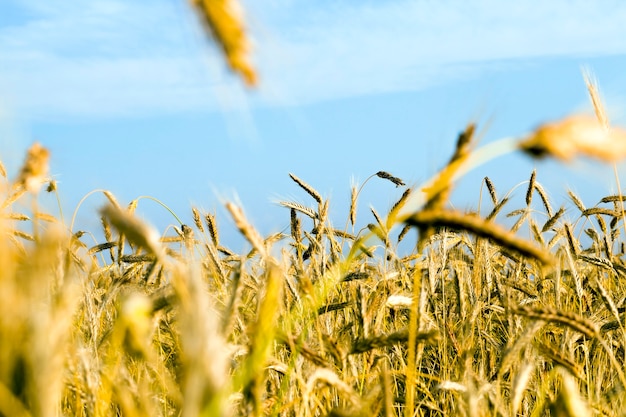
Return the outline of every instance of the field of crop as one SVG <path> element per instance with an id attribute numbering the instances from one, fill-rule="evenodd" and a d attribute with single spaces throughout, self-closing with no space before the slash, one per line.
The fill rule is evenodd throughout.
<path id="1" fill-rule="evenodd" d="M 191 208 L 186 225 L 182 222 L 161 235 L 134 214 L 138 200 L 123 205 L 109 191 L 102 191 L 108 202 L 99 213 L 104 241 L 95 244 L 91 231 L 79 231 L 38 207 L 43 193 L 57 193 L 56 184 L 47 177 L 48 150 L 33 144 L 19 173 L 7 173 L 0 164 L 0 416 L 189 416 L 270 415 L 297 416 L 519 416 L 623 416 L 626 409 L 624 362 L 626 358 L 626 275 L 623 195 L 612 195 L 589 207 L 570 191 L 571 206 L 555 208 L 533 171 L 528 181 L 524 207 L 509 207 L 509 198 L 496 191 L 497 180 L 485 178 L 482 186 L 491 204 L 466 213 L 448 209 L 447 198 L 455 179 L 484 156 L 504 149 L 563 159 L 583 155 L 611 161 L 622 156 L 623 131 L 608 128 L 601 118 L 573 117 L 541 127 L 521 142 L 507 140 L 496 146 L 474 149 L 472 125 L 461 133 L 451 161 L 422 190 L 412 189 L 387 171 L 376 172 L 368 181 L 384 181 L 405 191 L 388 212 L 357 219 L 360 187 L 354 186 L 344 228 L 338 228 L 328 220 L 329 204 L 313 186 L 291 173 L 294 184 L 310 197 L 311 206 L 283 200 L 291 225 L 289 233 L 261 237 L 239 206 L 227 202 L 226 208 L 251 250 L 235 254 L 221 243 L 216 215 Z M 399 241 L 417 237 L 409 254 L 398 252 Z"/>

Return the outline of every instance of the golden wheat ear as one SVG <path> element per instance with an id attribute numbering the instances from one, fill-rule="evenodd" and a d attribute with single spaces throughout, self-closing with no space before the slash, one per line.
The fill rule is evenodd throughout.
<path id="1" fill-rule="evenodd" d="M 581 115 L 574 115 L 559 121 L 545 124 L 540 126 L 530 135 L 519 143 L 519 149 L 526 153 L 536 157 L 553 157 L 567 162 L 577 156 L 584 156 L 594 158 L 604 162 L 615 162 L 626 158 L 626 130 L 619 128 L 607 129 L 596 117 Z"/>
<path id="2" fill-rule="evenodd" d="M 567 161 L 577 156 L 584 156 L 597 159 L 603 162 L 615 162 L 626 158 L 626 130 L 622 128 L 610 127 L 605 108 L 601 98 L 596 80 L 588 70 L 584 70 L 583 75 L 594 110 L 595 116 L 579 115 L 570 116 L 559 121 L 544 124 L 540 126 L 525 139 L 520 142 L 519 148 L 530 155 L 540 157 L 548 156 Z"/>
<path id="3" fill-rule="evenodd" d="M 476 216 L 464 214 L 456 211 L 448 210 L 424 210 L 413 214 L 405 220 L 406 224 L 418 227 L 446 227 L 468 231 L 480 237 L 488 238 L 502 247 L 518 253 L 524 256 L 538 260 L 544 265 L 551 265 L 554 261 L 553 256 L 540 248 L 525 240 L 519 238 L 514 234 L 491 222 L 482 219 Z"/>
<path id="4" fill-rule="evenodd" d="M 586 68 L 583 68 L 583 75 L 584 79 L 589 95 L 591 101 L 593 106 L 596 117 L 599 122 L 605 129 L 609 129 L 609 121 L 606 113 L 604 104 L 600 94 L 597 80 L 590 70 Z"/>
<path id="5" fill-rule="evenodd" d="M 21 185 L 27 190 L 32 193 L 37 193 L 45 181 L 48 174 L 50 151 L 37 142 L 35 142 L 28 150 L 26 158 L 15 185 Z"/>
<path id="6" fill-rule="evenodd" d="M 257 74 L 251 63 L 250 54 L 250 43 L 244 26 L 243 15 L 243 9 L 238 0 L 191 0 L 191 5 L 204 25 L 205 30 L 220 47 L 231 70 L 240 76 L 248 86 L 255 86 L 258 80 Z"/>
<path id="7" fill-rule="evenodd" d="M 161 259 L 165 256 L 165 251 L 159 240 L 159 235 L 156 230 L 128 212 L 110 204 L 105 206 L 101 209 L 100 214 L 117 229 L 119 233 L 127 237 L 130 242 L 148 251 L 148 253 Z"/>

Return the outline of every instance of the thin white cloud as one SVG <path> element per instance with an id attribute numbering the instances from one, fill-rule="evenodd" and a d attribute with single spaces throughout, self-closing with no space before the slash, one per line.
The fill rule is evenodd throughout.
<path id="1" fill-rule="evenodd" d="M 198 71 L 199 63 L 189 59 L 179 58 L 141 58 L 72 60 L 71 62 L 49 57 L 20 62 L 22 69 L 17 65 L 0 72 L 0 89 L 9 95 L 8 101 L 34 118 L 59 118 L 70 116 L 108 117 L 113 116 L 135 116 L 152 112 L 161 113 L 190 111 L 209 108 L 213 106 L 211 80 Z"/>
<path id="2" fill-rule="evenodd" d="M 223 90 L 226 84 L 237 90 L 236 82 L 227 78 L 219 57 L 208 48 L 184 3 L 169 1 L 142 2 L 102 0 L 89 0 L 79 7 L 65 0 L 57 0 L 44 4 L 30 0 L 17 2 L 36 17 L 20 24 L 10 25 L 0 29 L 0 94 L 16 111 L 30 118 L 99 117 L 129 116 L 198 110 L 217 107 L 214 90 L 217 85 Z"/>
<path id="3" fill-rule="evenodd" d="M 495 0 L 452 1 L 341 1 L 269 0 L 265 2 L 244 2 L 249 13 L 250 30 L 257 42 L 255 51 L 262 82 L 260 90 L 244 101 L 239 80 L 226 74 L 221 58 L 205 44 L 184 0 L 131 1 L 127 0 L 85 0 L 77 7 L 74 0 L 12 0 L 15 4 L 28 9 L 32 18 L 0 29 L 0 93 L 16 107 L 16 111 L 34 118 L 69 117 L 103 117 L 182 112 L 229 106 L 244 108 L 251 103 L 275 105 L 301 103 L 382 92 L 415 90 L 538 58 L 560 56 L 596 56 L 626 53 L 626 3 L 615 0 L 586 1 L 568 0 L 503 2 Z M 233 102 L 224 101 L 229 91 L 239 98 Z"/>
<path id="4" fill-rule="evenodd" d="M 269 84 L 285 98 L 296 102 L 388 91 L 414 90 L 484 71 L 493 71 L 516 60 L 528 60 L 546 57 L 583 57 L 626 53 L 626 31 L 623 24 L 626 18 L 626 3 L 615 1 L 592 2 L 569 0 L 505 2 L 494 0 L 454 1 L 402 1 L 389 2 L 341 2 L 329 8 L 306 9 L 306 13 L 295 13 L 302 1 L 291 2 L 292 18 L 283 31 L 274 32 L 269 40 L 281 45 L 271 49 L 260 48 L 261 64 Z M 271 23 L 271 11 L 267 11 L 265 17 Z M 256 11 L 263 14 L 260 6 Z"/>

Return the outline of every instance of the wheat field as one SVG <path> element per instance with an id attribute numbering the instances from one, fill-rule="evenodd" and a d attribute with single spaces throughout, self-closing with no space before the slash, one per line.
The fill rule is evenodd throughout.
<path id="1" fill-rule="evenodd" d="M 384 169 L 351 189 L 351 203 L 342 228 L 329 221 L 330 201 L 305 179 L 288 174 L 307 202 L 280 201 L 290 225 L 286 232 L 262 236 L 247 219 L 244 208 L 227 202 L 228 220 L 193 207 L 183 216 L 171 212 L 174 225 L 160 232 L 134 213 L 141 199 L 122 203 L 107 189 L 92 192 L 106 202 L 94 216 L 100 220 L 101 230 L 80 230 L 63 216 L 57 185 L 48 174 L 49 150 L 37 143 L 30 148 L 19 173 L 7 172 L 0 160 L 0 417 L 115 416 L 141 417 L 314 416 L 354 417 L 361 416 L 626 416 L 626 218 L 623 194 L 609 195 L 590 206 L 570 190 L 569 203 L 555 208 L 536 171 L 530 173 L 522 206 L 513 205 L 510 192 L 497 191 L 498 179 L 485 176 L 476 208 L 464 213 L 450 208 L 449 197 L 457 178 L 487 160 L 512 151 L 566 161 L 583 155 L 610 164 L 626 157 L 626 131 L 609 125 L 593 78 L 585 76 L 596 117 L 576 115 L 542 125 L 523 138 L 509 138 L 476 149 L 473 124 L 461 132 L 448 164 L 417 190 Z M 190 1 L 229 66 L 250 87 L 258 83 L 238 1 Z M 358 211 L 360 191 L 371 181 L 383 181 L 402 196 L 385 213 Z M 250 250 L 236 254 L 220 238 L 220 223 L 233 221 Z M 41 202 L 57 199 L 58 214 L 49 213 Z"/>
<path id="2" fill-rule="evenodd" d="M 623 195 L 609 195 L 590 207 L 570 191 L 571 204 L 556 208 L 534 170 L 529 177 L 523 207 L 510 207 L 510 195 L 500 196 L 496 179 L 485 178 L 479 186 L 487 195 L 488 207 L 462 213 L 449 208 L 448 198 L 456 178 L 481 150 L 473 147 L 474 125 L 461 133 L 450 161 L 422 190 L 413 189 L 388 171 L 379 171 L 353 190 L 344 228 L 336 228 L 328 218 L 330 202 L 309 183 L 293 174 L 289 176 L 310 202 L 280 201 L 291 224 L 288 232 L 261 236 L 239 206 L 228 202 L 225 209 L 251 249 L 236 254 L 221 242 L 217 215 L 192 207 L 185 219 L 162 234 L 134 214 L 138 200 L 123 204 L 109 191 L 97 191 L 106 202 L 99 213 L 102 231 L 82 231 L 40 208 L 39 200 L 58 193 L 56 183 L 47 176 L 49 152 L 39 144 L 32 145 L 20 172 L 12 175 L 1 166 L 0 228 L 0 414 L 4 416 L 448 416 L 625 416 L 626 278 Z M 572 118 L 541 128 L 514 146 L 515 151 L 560 158 L 567 143 L 567 158 L 574 152 L 604 158 L 587 144 L 565 142 L 572 134 L 562 132 Z M 384 181 L 402 190 L 401 198 L 386 212 L 357 216 L 360 191 L 371 181 Z M 397 248 L 408 239 L 412 250 L 402 254 Z M 104 241 L 94 243 L 94 235 L 104 235 Z M 605 133 L 619 138 L 620 130 Z M 586 120 L 589 129 L 601 129 Z"/>

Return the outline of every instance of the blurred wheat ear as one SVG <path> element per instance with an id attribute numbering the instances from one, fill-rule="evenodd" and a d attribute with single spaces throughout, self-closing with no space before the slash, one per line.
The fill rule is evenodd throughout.
<path id="1" fill-rule="evenodd" d="M 257 82 L 257 74 L 250 60 L 250 43 L 244 25 L 242 8 L 238 0 L 190 0 L 192 7 L 204 25 L 205 31 L 218 45 L 222 50 L 225 59 L 231 70 L 240 76 L 248 86 L 255 86 Z"/>

